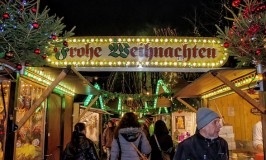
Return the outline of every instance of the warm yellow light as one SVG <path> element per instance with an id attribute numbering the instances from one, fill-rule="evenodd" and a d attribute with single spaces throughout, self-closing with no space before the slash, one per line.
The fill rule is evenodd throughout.
<path id="1" fill-rule="evenodd" d="M 263 77 L 262 73 L 258 73 L 256 76 L 256 79 L 261 80 L 263 79 Z"/>

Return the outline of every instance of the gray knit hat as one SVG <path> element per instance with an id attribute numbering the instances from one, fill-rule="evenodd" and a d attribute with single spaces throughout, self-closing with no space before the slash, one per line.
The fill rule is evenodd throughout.
<path id="1" fill-rule="evenodd" d="M 206 126 L 208 124 L 213 120 L 220 117 L 219 116 L 219 115 L 213 111 L 207 108 L 200 108 L 197 112 L 196 117 L 197 129 L 199 130 Z"/>

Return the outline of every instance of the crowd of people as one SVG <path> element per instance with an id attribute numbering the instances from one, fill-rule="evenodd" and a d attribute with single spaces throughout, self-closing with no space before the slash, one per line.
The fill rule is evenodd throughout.
<path id="1" fill-rule="evenodd" d="M 174 146 L 171 136 L 169 135 L 169 131 L 164 121 L 160 120 L 156 121 L 154 125 L 154 130 L 151 135 L 147 126 L 144 126 L 139 123 L 137 115 L 132 112 L 125 113 L 117 126 L 115 126 L 113 121 L 108 121 L 108 127 L 104 130 L 102 138 L 102 146 L 107 155 L 107 160 L 148 160 L 202 160 L 228 160 L 229 158 L 228 144 L 223 138 L 219 137 L 219 132 L 221 127 L 219 115 L 213 111 L 207 108 L 200 108 L 197 112 L 196 116 L 197 130 L 195 134 L 181 142 L 175 147 Z M 64 150 L 64 160 L 97 160 L 99 159 L 94 145 L 92 141 L 85 137 L 85 125 L 82 123 L 77 123 L 74 130 L 71 141 Z"/>

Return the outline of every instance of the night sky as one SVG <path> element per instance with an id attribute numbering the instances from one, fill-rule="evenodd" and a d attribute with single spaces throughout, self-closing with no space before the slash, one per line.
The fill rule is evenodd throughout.
<path id="1" fill-rule="evenodd" d="M 216 32 L 215 24 L 218 24 L 223 17 L 220 13 L 223 10 L 221 6 L 224 0 L 147 0 L 42 0 L 42 6 L 47 5 L 50 10 L 51 15 L 55 14 L 60 17 L 64 17 L 63 23 L 67 25 L 68 30 L 75 26 L 76 26 L 75 33 L 76 36 L 137 36 L 141 35 L 144 36 L 154 36 L 153 28 L 167 28 L 176 29 L 177 34 L 181 36 L 194 36 L 196 32 L 193 32 L 193 24 L 195 24 L 199 29 L 200 36 L 213 36 Z M 197 21 L 195 22 L 195 11 Z"/>

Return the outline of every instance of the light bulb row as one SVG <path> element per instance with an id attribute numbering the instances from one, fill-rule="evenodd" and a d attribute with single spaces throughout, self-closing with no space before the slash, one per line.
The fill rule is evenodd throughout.
<path id="1" fill-rule="evenodd" d="M 240 87 L 244 85 L 246 85 L 254 81 L 257 81 L 258 79 L 258 77 L 254 75 L 252 76 L 254 77 L 249 76 L 242 78 L 239 79 L 232 82 L 236 87 Z M 231 90 L 230 87 L 224 86 L 220 87 L 215 89 L 216 90 L 208 91 L 210 92 L 202 96 L 202 98 L 207 98 L 223 93 L 228 91 Z"/>
<path id="2" fill-rule="evenodd" d="M 196 43 L 221 44 L 221 41 L 217 39 L 213 38 L 192 38 L 194 37 L 186 38 L 187 37 L 181 38 L 121 38 L 117 37 L 119 38 L 72 38 L 67 40 L 68 42 L 73 43 L 115 43 L 113 42 L 123 43 L 136 42 L 141 43 L 139 42 L 146 43 L 152 42 L 159 43 Z"/>
<path id="3" fill-rule="evenodd" d="M 119 62 L 113 61 L 63 61 L 65 62 L 57 61 L 53 61 L 50 59 L 48 59 L 48 61 L 51 65 L 60 67 L 69 65 L 73 65 L 79 67 L 194 67 L 198 68 L 202 67 L 206 67 L 210 68 L 222 66 L 221 65 L 225 62 L 226 58 L 227 57 L 223 57 L 223 60 L 221 60 L 217 62 L 180 62 L 182 61 L 174 62 L 157 61 L 153 62 L 144 62 L 136 61 L 138 62 L 132 61 L 117 61 Z"/>
<path id="4" fill-rule="evenodd" d="M 51 85 L 52 81 L 47 79 L 44 77 L 33 74 L 27 71 L 25 71 L 24 76 L 28 77 L 42 84 L 50 86 L 48 85 Z M 55 88 L 60 90 L 61 91 L 62 91 L 73 96 L 75 95 L 74 90 L 72 89 L 65 88 L 65 87 L 59 84 L 59 86 L 58 84 Z"/>
<path id="5" fill-rule="evenodd" d="M 33 67 L 27 67 L 26 70 L 30 70 L 28 71 L 32 72 L 36 74 L 32 74 L 32 76 L 39 75 L 39 78 L 43 78 L 48 80 L 49 81 L 53 81 L 56 79 L 51 76 L 44 73 L 44 71 L 39 70 Z M 64 85 L 62 82 L 58 85 L 64 88 L 66 88 L 66 90 L 70 90 L 71 92 L 75 92 L 75 90 L 69 86 L 68 87 L 65 83 Z"/>

